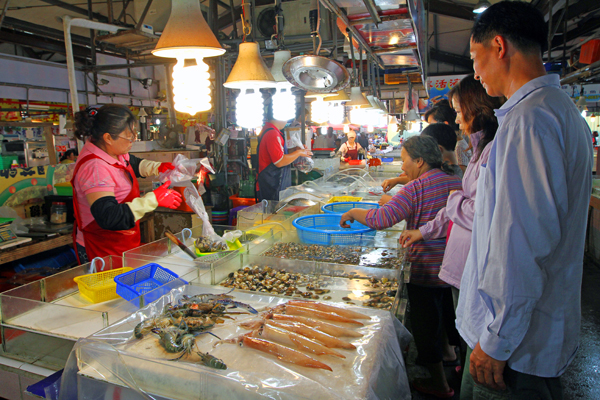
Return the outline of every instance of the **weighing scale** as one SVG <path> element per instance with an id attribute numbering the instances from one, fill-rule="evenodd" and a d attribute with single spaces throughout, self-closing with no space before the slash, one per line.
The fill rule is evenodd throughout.
<path id="1" fill-rule="evenodd" d="M 15 218 L 0 218 L 0 250 L 5 249 L 16 246 L 24 243 L 29 242 L 33 239 L 29 238 L 18 237 L 11 229 L 10 224 Z"/>

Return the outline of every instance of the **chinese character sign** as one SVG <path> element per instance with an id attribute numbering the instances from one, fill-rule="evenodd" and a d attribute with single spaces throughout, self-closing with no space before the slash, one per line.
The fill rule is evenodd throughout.
<path id="1" fill-rule="evenodd" d="M 466 75 L 451 75 L 449 76 L 444 76 L 428 77 L 428 86 L 430 99 L 428 105 L 431 106 L 438 101 L 442 99 L 447 99 L 447 95 L 450 90 Z"/>

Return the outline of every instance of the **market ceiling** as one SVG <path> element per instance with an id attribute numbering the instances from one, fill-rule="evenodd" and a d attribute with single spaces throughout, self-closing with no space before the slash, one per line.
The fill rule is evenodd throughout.
<path id="1" fill-rule="evenodd" d="M 156 33 L 164 28 L 170 13 L 171 0 L 0 0 L 0 9 L 7 7 L 1 18 L 0 39 L 0 52 L 4 51 L 6 44 L 17 45 L 27 57 L 62 62 L 64 58 L 64 38 L 61 17 L 65 15 L 110 23 L 132 29 L 141 27 L 142 23 L 152 26 Z M 385 69 L 411 70 L 419 67 L 414 28 L 404 0 L 320 0 L 324 6 L 333 4 L 346 12 L 350 23 L 367 43 Z M 425 0 L 425 7 L 429 12 L 422 31 L 418 35 L 425 35 L 424 45 L 428 54 L 420 56 L 428 64 L 429 75 L 467 72 L 473 70 L 468 54 L 469 32 L 475 16 L 473 10 L 478 0 L 451 1 Z M 600 33 L 600 0 L 531 0 L 532 4 L 548 16 L 552 2 L 552 58 L 562 58 L 564 49 L 569 50 L 592 35 Z M 226 45 L 235 46 L 241 34 L 240 16 L 242 0 L 204 0 L 200 4 L 214 30 L 219 30 L 219 39 Z M 149 35 L 141 34 L 131 37 L 121 37 L 107 41 L 96 41 L 95 51 L 122 56 L 144 63 L 164 63 L 149 54 L 156 42 Z M 89 29 L 72 28 L 75 55 L 80 63 L 89 64 L 92 55 Z M 338 17 L 336 35 L 324 42 L 324 50 L 340 50 L 346 27 Z M 295 39 L 289 41 L 292 51 L 310 53 L 313 47 L 311 40 Z M 274 5 L 274 0 L 253 0 L 258 11 Z M 263 45 L 266 38 L 254 27 L 255 38 Z M 235 30 L 232 19 L 236 21 Z M 490 0 L 492 4 L 499 0 Z"/>

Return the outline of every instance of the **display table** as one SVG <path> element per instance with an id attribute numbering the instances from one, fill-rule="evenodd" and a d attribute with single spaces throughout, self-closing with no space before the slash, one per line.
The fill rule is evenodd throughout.
<path id="1" fill-rule="evenodd" d="M 75 346 L 63 375 L 62 388 L 68 388 L 68 398 L 85 398 L 89 395 L 104 397 L 119 387 L 129 388 L 133 399 L 142 391 L 162 398 L 179 399 L 255 399 L 266 397 L 284 399 L 310 398 L 369 399 L 411 399 L 401 348 L 410 340 L 410 333 L 387 311 L 354 307 L 346 307 L 370 316 L 358 330 L 363 336 L 349 341 L 356 346 L 355 350 L 335 349 L 347 358 L 342 359 L 322 355 L 318 359 L 330 366 L 332 371 L 313 369 L 281 361 L 265 353 L 231 344 L 223 344 L 213 347 L 218 340 L 210 335 L 200 335 L 196 342 L 200 351 L 209 352 L 227 364 L 227 370 L 218 370 L 195 364 L 199 358 L 193 354 L 178 362 L 168 361 L 174 356 L 163 351 L 152 334 L 140 340 L 132 339 L 132 329 L 143 319 L 148 318 L 167 303 L 176 302 L 183 295 L 224 292 L 220 288 L 188 285 L 174 290 L 151 305 L 86 339 L 80 340 Z M 246 332 L 238 324 L 256 318 L 249 314 L 238 314 L 235 319 L 214 327 L 211 331 L 223 339 L 235 338 Z M 249 304 L 260 312 L 286 300 L 280 298 L 235 292 L 235 300 Z"/>
<path id="2" fill-rule="evenodd" d="M 4 250 L 0 250 L 0 265 L 26 257 L 64 246 L 72 245 L 73 243 L 72 235 L 70 234 L 60 235 L 48 239 L 40 240 L 35 240 L 21 245 L 17 247 Z"/>

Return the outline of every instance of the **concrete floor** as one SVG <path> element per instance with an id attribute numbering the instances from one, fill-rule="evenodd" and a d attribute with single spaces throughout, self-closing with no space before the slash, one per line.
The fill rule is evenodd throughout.
<path id="1" fill-rule="evenodd" d="M 575 358 L 563 376 L 562 381 L 564 392 L 564 400 L 582 400 L 600 399 L 600 266 L 586 263 L 583 268 L 582 301 L 582 319 L 580 343 L 580 348 Z M 412 342 L 407 359 L 407 367 L 410 380 L 427 375 L 423 367 L 415 366 L 416 351 Z M 453 399 L 459 399 L 459 383 L 456 375 L 452 373 L 452 368 L 446 368 L 446 373 L 451 387 L 455 389 L 456 394 Z M 427 400 L 436 399 L 436 397 L 423 395 L 413 390 L 413 399 L 420 400 Z"/>

